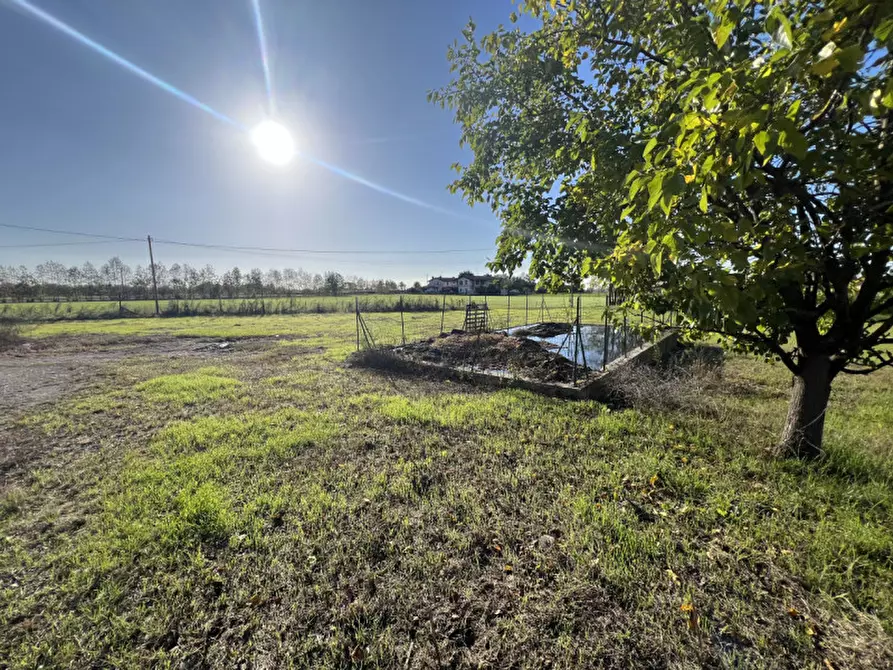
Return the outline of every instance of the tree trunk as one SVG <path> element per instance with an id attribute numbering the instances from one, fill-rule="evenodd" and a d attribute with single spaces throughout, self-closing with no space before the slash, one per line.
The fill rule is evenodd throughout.
<path id="1" fill-rule="evenodd" d="M 825 417 L 832 380 L 830 358 L 825 355 L 813 355 L 805 358 L 802 363 L 800 374 L 794 376 L 788 413 L 781 440 L 776 449 L 777 455 L 805 458 L 817 458 L 821 453 Z"/>

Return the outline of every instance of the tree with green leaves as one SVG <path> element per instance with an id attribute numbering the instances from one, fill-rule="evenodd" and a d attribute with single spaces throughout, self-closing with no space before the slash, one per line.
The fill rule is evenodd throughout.
<path id="1" fill-rule="evenodd" d="M 337 272 L 328 272 L 325 274 L 324 281 L 325 291 L 330 295 L 335 296 L 339 295 L 344 289 L 345 281 L 342 275 Z"/>
<path id="2" fill-rule="evenodd" d="M 839 373 L 865 374 L 892 363 L 893 293 L 893 145 L 893 3 L 858 0 L 750 0 L 701 2 L 694 0 L 527 0 L 519 8 L 536 20 L 536 29 L 503 28 L 479 38 L 472 22 L 449 52 L 454 80 L 429 97 L 452 110 L 474 157 L 451 186 L 470 202 L 487 202 L 503 221 L 493 268 L 510 272 L 529 257 L 531 273 L 541 282 L 559 284 L 573 278 L 595 277 L 612 282 L 628 298 L 624 307 L 679 311 L 680 327 L 694 337 L 718 333 L 737 347 L 781 360 L 795 376 L 788 418 L 778 453 L 818 456 L 831 383 Z"/>

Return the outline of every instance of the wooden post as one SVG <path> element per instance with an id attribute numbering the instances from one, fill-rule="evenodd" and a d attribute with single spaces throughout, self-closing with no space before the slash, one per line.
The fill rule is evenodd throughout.
<path id="1" fill-rule="evenodd" d="M 359 312 L 358 297 L 355 296 L 355 306 L 356 328 L 356 339 L 357 351 L 361 350 L 360 349 L 360 317 Z"/>
<path id="2" fill-rule="evenodd" d="M 402 345 L 405 346 L 406 344 L 405 332 L 404 311 L 403 296 L 401 293 L 400 300 L 400 309 L 401 329 L 401 333 Z"/>
<path id="3" fill-rule="evenodd" d="M 152 276 L 155 307 L 155 313 L 157 317 L 160 313 L 155 266 L 152 245 L 152 238 L 148 234 L 147 238 L 150 257 L 151 272 Z"/>

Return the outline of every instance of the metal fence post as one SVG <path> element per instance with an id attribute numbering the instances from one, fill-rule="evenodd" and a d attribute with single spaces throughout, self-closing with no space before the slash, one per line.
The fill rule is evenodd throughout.
<path id="1" fill-rule="evenodd" d="M 529 325 L 529 318 L 528 314 L 529 306 L 529 292 L 525 292 L 525 322 L 524 326 Z"/>
<path id="2" fill-rule="evenodd" d="M 627 353 L 627 332 L 628 328 L 627 315 L 628 314 L 624 313 L 623 338 L 623 351 L 624 357 Z"/>
<path id="3" fill-rule="evenodd" d="M 440 333 L 443 334 L 444 330 L 445 303 L 446 299 L 445 293 L 442 297 L 442 311 L 440 329 Z"/>
<path id="4" fill-rule="evenodd" d="M 510 325 L 511 303 L 511 295 L 509 292 L 507 295 L 507 318 L 506 331 L 510 330 Z"/>
<path id="5" fill-rule="evenodd" d="M 355 297 L 355 306 L 356 328 L 356 339 L 357 351 L 361 350 L 360 349 L 360 316 L 359 310 L 358 297 Z"/>
<path id="6" fill-rule="evenodd" d="M 404 303 L 403 296 L 401 293 L 400 300 L 400 308 L 401 330 L 401 335 L 402 345 L 405 346 L 406 344 L 405 332 L 404 311 Z"/>
<path id="7" fill-rule="evenodd" d="M 577 380 L 577 370 L 578 364 L 577 364 L 579 340 L 580 336 L 579 323 L 579 300 L 577 303 L 577 313 L 572 326 L 574 334 L 573 363 L 573 372 L 572 382 L 575 387 Z"/>

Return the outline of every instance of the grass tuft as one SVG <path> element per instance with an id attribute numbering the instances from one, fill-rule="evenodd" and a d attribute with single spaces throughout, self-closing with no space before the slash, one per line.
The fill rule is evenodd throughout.
<path id="1" fill-rule="evenodd" d="M 241 384 L 239 380 L 226 376 L 226 372 L 217 367 L 205 367 L 192 372 L 160 376 L 138 384 L 135 388 L 149 402 L 168 403 L 177 406 L 193 405 L 199 403 L 215 400 L 222 397 L 233 398 Z"/>

